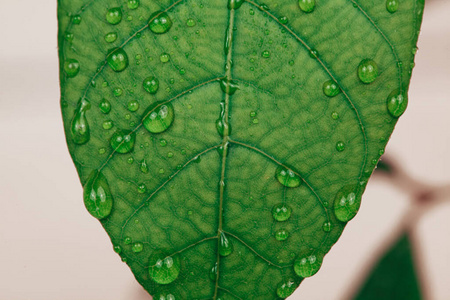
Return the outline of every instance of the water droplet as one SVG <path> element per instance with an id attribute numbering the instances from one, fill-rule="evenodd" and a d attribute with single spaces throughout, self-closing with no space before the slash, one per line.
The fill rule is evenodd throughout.
<path id="1" fill-rule="evenodd" d="M 319 52 L 315 49 L 310 49 L 309 54 L 310 57 L 313 58 L 317 58 L 319 56 Z"/>
<path id="2" fill-rule="evenodd" d="M 399 90 L 395 90 L 388 96 L 387 101 L 387 108 L 389 112 L 393 117 L 397 118 L 401 116 L 405 111 L 407 107 L 408 103 L 408 101 L 407 97 L 400 93 Z"/>
<path id="3" fill-rule="evenodd" d="M 80 15 L 74 15 L 73 17 L 72 15 L 71 21 L 72 19 L 72 23 L 77 25 L 81 23 L 82 19 Z"/>
<path id="4" fill-rule="evenodd" d="M 250 15 L 254 15 L 254 10 L 252 9 L 250 9 L 249 12 Z"/>
<path id="5" fill-rule="evenodd" d="M 116 32 L 111 32 L 107 33 L 104 37 L 105 41 L 108 43 L 112 43 L 116 41 L 118 36 Z"/>
<path id="6" fill-rule="evenodd" d="M 310 277 L 316 274 L 320 268 L 322 264 L 322 258 L 315 255 L 309 255 L 311 256 L 298 257 L 294 263 L 294 269 L 296 274 L 301 277 L 305 278 Z"/>
<path id="7" fill-rule="evenodd" d="M 68 77 L 72 78 L 76 76 L 79 72 L 80 70 L 80 66 L 79 62 L 75 59 L 67 59 L 64 64 L 64 70 Z"/>
<path id="8" fill-rule="evenodd" d="M 332 80 L 327 80 L 323 85 L 323 92 L 326 96 L 331 97 L 333 97 L 339 94 L 340 93 L 340 89 L 336 82 Z"/>
<path id="9" fill-rule="evenodd" d="M 386 3 L 386 8 L 389 13 L 395 13 L 398 9 L 399 5 L 399 1 L 397 0 L 387 0 Z"/>
<path id="10" fill-rule="evenodd" d="M 262 52 L 262 57 L 265 58 L 270 58 L 271 54 L 268 50 L 266 50 Z"/>
<path id="11" fill-rule="evenodd" d="M 176 280 L 180 272 L 180 261 L 178 255 L 170 256 L 162 251 L 156 251 L 151 254 L 149 261 L 149 274 L 152 279 L 157 283 L 162 284 L 168 284 Z"/>
<path id="12" fill-rule="evenodd" d="M 325 222 L 322 227 L 323 231 L 328 232 L 332 231 L 331 230 L 331 223 L 329 222 Z"/>
<path id="13" fill-rule="evenodd" d="M 140 184 L 138 187 L 138 193 L 144 194 L 142 193 L 145 193 L 147 190 L 147 186 L 146 188 L 145 184 Z"/>
<path id="14" fill-rule="evenodd" d="M 276 205 L 275 205 L 272 210 L 272 214 L 274 219 L 279 222 L 283 222 L 289 219 L 291 215 L 292 211 L 292 210 L 288 205 L 281 203 Z"/>
<path id="15" fill-rule="evenodd" d="M 282 24 L 287 24 L 288 22 L 288 18 L 284 16 L 283 16 L 279 18 L 279 22 Z"/>
<path id="16" fill-rule="evenodd" d="M 331 116 L 332 118 L 332 119 L 336 120 L 339 119 L 339 114 L 337 112 L 333 112 Z"/>
<path id="17" fill-rule="evenodd" d="M 218 270 L 218 268 L 217 261 L 212 268 L 211 268 L 209 276 L 212 281 L 216 281 Z"/>
<path id="18" fill-rule="evenodd" d="M 288 297 L 293 294 L 293 293 L 296 289 L 298 286 L 293 279 L 289 279 L 285 281 L 280 283 L 277 288 L 277 296 L 284 299 Z"/>
<path id="19" fill-rule="evenodd" d="M 84 186 L 83 197 L 85 206 L 89 213 L 94 217 L 98 219 L 102 219 L 108 217 L 111 212 L 113 204 L 113 200 L 111 192 L 107 180 L 101 172 L 97 170 L 93 170 Z"/>
<path id="20" fill-rule="evenodd" d="M 109 53 L 107 57 L 107 61 L 112 70 L 116 72 L 120 72 L 124 70 L 128 67 L 129 62 L 127 54 L 122 48 L 115 48 Z"/>
<path id="21" fill-rule="evenodd" d="M 160 61 L 163 63 L 167 63 L 170 59 L 170 55 L 167 53 L 162 53 L 160 56 Z"/>
<path id="22" fill-rule="evenodd" d="M 71 123 L 71 133 L 72 141 L 76 144 L 80 145 L 84 144 L 88 142 L 90 138 L 90 130 L 88 122 L 86 117 L 86 113 L 90 108 L 90 102 L 86 98 L 80 99 L 80 101 L 76 110 L 75 111 L 74 116 Z"/>
<path id="23" fill-rule="evenodd" d="M 110 142 L 110 144 L 114 150 L 115 151 L 123 154 L 131 152 L 133 150 L 135 141 L 135 133 L 125 130 L 117 130 L 112 136 Z"/>
<path id="24" fill-rule="evenodd" d="M 361 197 L 358 192 L 355 191 L 355 187 L 351 185 L 347 185 L 337 192 L 334 201 L 334 212 L 337 219 L 343 222 L 347 222 L 355 217 L 359 209 L 361 202 Z"/>
<path id="25" fill-rule="evenodd" d="M 148 131 L 152 133 L 160 133 L 165 131 L 172 125 L 175 116 L 173 107 L 170 102 L 165 104 L 161 102 L 157 102 L 149 107 L 144 115 L 143 124 Z"/>
<path id="26" fill-rule="evenodd" d="M 283 185 L 291 188 L 298 187 L 301 183 L 301 178 L 293 172 L 293 171 L 282 166 L 279 166 L 276 171 L 275 175 L 278 181 Z"/>
<path id="27" fill-rule="evenodd" d="M 67 32 L 66 32 L 64 36 L 64 37 L 68 42 L 72 42 L 73 41 L 73 37 L 74 37 L 73 33 Z"/>
<path id="28" fill-rule="evenodd" d="M 149 169 L 148 171 L 148 166 L 146 161 L 145 159 L 141 161 L 140 165 L 140 169 L 142 173 L 148 173 Z"/>
<path id="29" fill-rule="evenodd" d="M 239 89 L 239 86 L 235 81 L 231 80 L 227 80 L 227 78 L 222 78 L 220 81 L 220 85 L 223 92 L 227 94 L 232 95 Z"/>
<path id="30" fill-rule="evenodd" d="M 127 107 L 130 112 L 136 112 L 139 108 L 139 103 L 135 100 L 130 100 Z"/>
<path id="31" fill-rule="evenodd" d="M 315 0 L 299 0 L 299 6 L 302 11 L 306 13 L 310 13 L 314 11 L 315 7 Z"/>
<path id="32" fill-rule="evenodd" d="M 345 146 L 344 142 L 340 141 L 336 143 L 336 150 L 340 152 L 341 152 L 345 150 Z"/>
<path id="33" fill-rule="evenodd" d="M 143 82 L 143 86 L 144 90 L 151 94 L 155 94 L 158 91 L 159 87 L 159 81 L 156 77 L 152 76 L 148 76 L 150 77 L 145 78 Z"/>
<path id="34" fill-rule="evenodd" d="M 105 120 L 102 125 L 103 129 L 108 130 L 110 130 L 113 126 L 113 121 L 111 120 Z"/>
<path id="35" fill-rule="evenodd" d="M 130 237 L 125 237 L 124 242 L 125 245 L 127 245 L 131 244 L 132 240 Z"/>
<path id="36" fill-rule="evenodd" d="M 163 147 L 167 146 L 167 141 L 164 139 L 160 139 L 160 146 Z"/>
<path id="37" fill-rule="evenodd" d="M 162 294 L 158 294 L 153 297 L 153 300 L 174 300 L 176 299 L 174 295 L 173 294 L 169 294 L 161 293 Z"/>
<path id="38" fill-rule="evenodd" d="M 150 29 L 153 33 L 160 34 L 165 33 L 170 30 L 172 26 L 172 22 L 170 18 L 166 12 L 158 11 L 150 15 L 150 19 L 148 24 Z"/>
<path id="39" fill-rule="evenodd" d="M 364 83 L 368 84 L 373 82 L 378 76 L 378 67 L 376 63 L 373 60 L 369 59 L 365 59 L 363 60 L 362 60 L 358 67 L 358 76 L 360 80 Z"/>
<path id="40" fill-rule="evenodd" d="M 289 234 L 285 229 L 282 229 L 278 230 L 275 234 L 275 236 L 276 240 L 281 241 L 283 241 L 287 239 L 289 235 Z"/>
<path id="41" fill-rule="evenodd" d="M 190 27 L 194 27 L 196 25 L 196 21 L 194 19 L 190 18 L 189 18 L 186 23 L 187 26 Z"/>
<path id="42" fill-rule="evenodd" d="M 113 247 L 115 253 L 116 252 L 118 254 L 120 254 L 122 252 L 122 248 L 118 245 L 117 245 Z"/>
<path id="43" fill-rule="evenodd" d="M 127 5 L 129 9 L 134 10 L 138 8 L 140 4 L 139 0 L 128 0 L 128 1 Z"/>
<path id="44" fill-rule="evenodd" d="M 132 246 L 132 248 L 131 248 L 134 253 L 139 253 L 143 251 L 143 247 L 144 247 L 142 243 L 138 242 L 134 243 Z"/>
<path id="45" fill-rule="evenodd" d="M 245 1 L 246 0 L 228 0 L 228 9 L 239 9 Z"/>
<path id="46" fill-rule="evenodd" d="M 113 25 L 119 24 L 122 20 L 122 11 L 120 7 L 116 7 L 108 10 L 106 14 L 106 18 L 107 22 Z"/>
<path id="47" fill-rule="evenodd" d="M 113 92 L 116 97 L 120 97 L 123 93 L 123 89 L 119 87 L 118 87 L 114 89 Z"/>
<path id="48" fill-rule="evenodd" d="M 220 255 L 225 257 L 226 256 L 230 255 L 233 252 L 234 248 L 232 243 L 231 240 L 229 240 L 225 234 L 226 233 L 221 232 L 220 234 L 219 253 Z"/>

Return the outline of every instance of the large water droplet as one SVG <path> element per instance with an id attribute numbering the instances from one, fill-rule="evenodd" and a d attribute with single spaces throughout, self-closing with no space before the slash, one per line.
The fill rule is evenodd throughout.
<path id="1" fill-rule="evenodd" d="M 245 1 L 246 0 L 228 0 L 228 9 L 239 9 Z"/>
<path id="2" fill-rule="evenodd" d="M 160 133 L 165 131 L 172 125 L 175 116 L 173 107 L 170 102 L 165 104 L 161 103 L 162 102 L 157 102 L 149 107 L 144 115 L 143 124 L 148 131 L 152 133 Z"/>
<path id="3" fill-rule="evenodd" d="M 343 222 L 347 222 L 354 218 L 358 211 L 361 203 L 361 197 L 359 193 L 355 191 L 355 187 L 351 185 L 347 185 L 337 192 L 334 201 L 334 212 L 337 219 Z"/>
<path id="4" fill-rule="evenodd" d="M 122 20 L 122 11 L 120 7 L 116 7 L 108 10 L 106 14 L 106 18 L 107 22 L 113 25 L 119 24 Z"/>
<path id="5" fill-rule="evenodd" d="M 225 234 L 226 233 L 221 232 L 220 234 L 219 249 L 219 254 L 224 257 L 229 255 L 233 252 L 234 248 L 232 243 Z"/>
<path id="6" fill-rule="evenodd" d="M 323 92 L 326 96 L 331 97 L 333 97 L 339 94 L 340 93 L 340 89 L 336 82 L 332 80 L 327 80 L 323 85 Z"/>
<path id="7" fill-rule="evenodd" d="M 156 251 L 151 254 L 149 261 L 149 274 L 152 279 L 156 282 L 160 284 L 168 284 L 174 281 L 178 276 L 180 272 L 180 261 L 178 255 L 169 256 L 165 252 L 161 251 Z"/>
<path id="8" fill-rule="evenodd" d="M 158 11 L 151 15 L 148 24 L 151 31 L 158 34 L 161 34 L 166 32 L 169 31 L 172 26 L 172 21 L 166 12 Z"/>
<path id="9" fill-rule="evenodd" d="M 98 219 L 102 219 L 110 215 L 112 209 L 113 203 L 112 195 L 107 180 L 101 172 L 97 170 L 93 170 L 84 186 L 84 190 L 83 195 L 85 207 L 92 216 Z"/>
<path id="10" fill-rule="evenodd" d="M 67 59 L 64 64 L 64 70 L 68 77 L 72 78 L 78 75 L 80 69 L 80 65 L 78 61 L 75 59 Z"/>
<path id="11" fill-rule="evenodd" d="M 112 70 L 116 72 L 120 72 L 124 70 L 128 67 L 129 61 L 127 53 L 121 48 L 115 48 L 108 54 L 107 59 L 108 64 L 111 68 Z"/>
<path id="12" fill-rule="evenodd" d="M 301 178 L 293 172 L 293 171 L 282 166 L 279 166 L 276 171 L 275 175 L 278 181 L 283 185 L 291 188 L 298 187 L 301 183 Z"/>
<path id="13" fill-rule="evenodd" d="M 282 282 L 278 285 L 277 290 L 277 296 L 284 299 L 288 297 L 293 294 L 293 293 L 296 289 L 298 286 L 293 279 L 289 279 L 287 280 Z"/>
<path id="14" fill-rule="evenodd" d="M 299 6 L 302 11 L 306 13 L 310 13 L 314 11 L 315 7 L 315 0 L 299 0 Z"/>
<path id="15" fill-rule="evenodd" d="M 156 77 L 152 76 L 148 76 L 150 77 L 145 78 L 143 82 L 143 86 L 144 90 L 151 94 L 155 94 L 158 91 L 159 87 L 159 81 Z"/>
<path id="16" fill-rule="evenodd" d="M 71 133 L 72 141 L 76 144 L 82 145 L 88 142 L 90 138 L 90 130 L 88 122 L 86 117 L 86 113 L 90 108 L 90 102 L 86 98 L 80 99 L 80 101 L 73 117 L 71 125 Z"/>
<path id="17" fill-rule="evenodd" d="M 135 133 L 127 130 L 117 130 L 112 136 L 110 142 L 110 143 L 112 147 L 116 152 L 124 154 L 132 151 L 134 147 L 135 139 Z"/>
<path id="18" fill-rule="evenodd" d="M 292 211 L 292 210 L 288 205 L 281 203 L 276 205 L 275 205 L 272 210 L 272 214 L 274 219 L 279 222 L 283 222 L 289 219 L 291 215 Z"/>
<path id="19" fill-rule="evenodd" d="M 378 76 L 378 67 L 376 63 L 373 60 L 369 59 L 365 59 L 363 60 L 362 60 L 358 67 L 358 76 L 360 80 L 364 83 L 368 84 L 373 82 Z"/>
<path id="20" fill-rule="evenodd" d="M 395 90 L 388 96 L 387 101 L 387 108 L 389 112 L 393 117 L 397 118 L 401 116 L 405 111 L 407 107 L 408 103 L 408 99 L 405 95 L 400 93 L 399 90 Z"/>
<path id="21" fill-rule="evenodd" d="M 278 230 L 275 234 L 275 236 L 276 240 L 280 241 L 284 241 L 285 240 L 289 237 L 289 233 L 285 229 L 282 229 Z"/>
<path id="22" fill-rule="evenodd" d="M 399 1 L 397 0 L 387 0 L 386 3 L 386 8 L 389 13 L 394 13 L 398 10 L 399 6 Z"/>
<path id="23" fill-rule="evenodd" d="M 304 256 L 298 257 L 294 263 L 294 270 L 297 275 L 304 278 L 309 277 L 310 277 L 316 274 L 320 268 L 322 264 L 322 258 L 318 256 L 314 255 L 309 255 L 311 256 Z"/>

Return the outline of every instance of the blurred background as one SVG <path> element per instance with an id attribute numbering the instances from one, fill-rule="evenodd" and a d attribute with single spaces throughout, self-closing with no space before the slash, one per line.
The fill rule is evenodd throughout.
<path id="1" fill-rule="evenodd" d="M 87 213 L 82 202 L 82 189 L 66 147 L 59 105 L 59 86 L 56 33 L 56 0 L 0 0 L 0 258 L 0 300 L 73 300 L 77 299 L 140 300 L 151 299 L 135 281 L 131 272 L 113 251 L 109 239 L 98 222 Z M 322 269 L 316 276 L 306 280 L 290 299 L 344 300 L 353 298 L 359 287 L 383 253 L 396 243 L 403 230 L 407 230 L 423 299 L 438 300 L 450 299 L 450 46 L 450 0 L 426 0 L 426 6 L 407 112 L 400 120 L 388 146 L 384 160 L 391 168 L 390 172 L 379 171 L 369 183 L 359 214 L 347 227 L 338 243 L 326 257 Z"/>

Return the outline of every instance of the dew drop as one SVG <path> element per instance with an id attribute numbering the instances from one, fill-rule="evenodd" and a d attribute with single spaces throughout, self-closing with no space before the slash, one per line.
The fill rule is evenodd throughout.
<path id="1" fill-rule="evenodd" d="M 75 77 L 79 73 L 80 69 L 80 65 L 78 61 L 75 59 L 67 59 L 64 64 L 64 70 L 68 77 L 71 78 Z"/>
<path id="2" fill-rule="evenodd" d="M 107 57 L 107 61 L 112 70 L 116 72 L 121 72 L 127 68 L 129 63 L 129 61 L 127 53 L 121 48 L 115 48 L 109 53 Z"/>
<path id="3" fill-rule="evenodd" d="M 139 103 L 135 100 L 130 100 L 128 103 L 127 107 L 130 112 L 136 112 L 139 108 Z"/>
<path id="4" fill-rule="evenodd" d="M 108 43 L 112 43 L 116 41 L 118 36 L 116 32 L 111 32 L 107 33 L 104 37 L 105 41 Z"/>
<path id="5" fill-rule="evenodd" d="M 296 289 L 298 286 L 293 279 L 289 279 L 287 280 L 282 282 L 278 285 L 277 290 L 277 296 L 283 299 L 287 298 L 288 297 L 293 294 L 293 293 Z"/>
<path id="6" fill-rule="evenodd" d="M 108 10 L 106 14 L 106 18 L 107 22 L 113 25 L 119 24 L 122 20 L 122 11 L 120 7 L 116 7 Z"/>
<path id="7" fill-rule="evenodd" d="M 129 9 L 134 10 L 138 8 L 140 4 L 139 0 L 128 0 L 128 1 L 127 5 Z"/>
<path id="8" fill-rule="evenodd" d="M 186 23 L 187 26 L 190 27 L 194 27 L 196 25 L 196 21 L 194 19 L 190 18 L 189 18 Z"/>
<path id="9" fill-rule="evenodd" d="M 398 10 L 399 6 L 399 1 L 397 0 L 387 0 L 386 3 L 386 8 L 389 13 L 394 13 Z"/>
<path id="10" fill-rule="evenodd" d="M 310 57 L 313 58 L 318 58 L 319 54 L 319 52 L 315 49 L 310 49 L 309 54 Z"/>
<path id="11" fill-rule="evenodd" d="M 135 133 L 125 130 L 117 130 L 112 136 L 110 142 L 110 144 L 114 150 L 115 151 L 122 154 L 128 153 L 132 151 L 134 147 L 135 139 Z"/>
<path id="12" fill-rule="evenodd" d="M 68 42 L 72 42 L 73 41 L 73 37 L 74 37 L 73 33 L 67 32 L 66 32 L 64 36 L 64 37 Z"/>
<path id="13" fill-rule="evenodd" d="M 332 119 L 336 120 L 339 119 L 339 114 L 337 112 L 333 112 L 331 115 Z"/>
<path id="14" fill-rule="evenodd" d="M 170 59 L 170 55 L 167 53 L 162 53 L 160 56 L 160 61 L 163 63 L 167 63 Z"/>
<path id="15" fill-rule="evenodd" d="M 113 200 L 111 192 L 107 180 L 101 171 L 93 170 L 84 186 L 83 197 L 85 206 L 89 213 L 94 217 L 98 219 L 102 219 L 108 217 L 111 212 L 113 204 Z"/>
<path id="16" fill-rule="evenodd" d="M 289 235 L 289 234 L 285 229 L 282 229 L 278 230 L 275 234 L 275 236 L 276 240 L 281 241 L 283 241 L 287 239 Z"/>
<path id="17" fill-rule="evenodd" d="M 245 1 L 246 0 L 228 0 L 228 9 L 239 9 Z"/>
<path id="18" fill-rule="evenodd" d="M 103 129 L 108 130 L 109 130 L 113 127 L 113 123 L 112 120 L 105 120 L 102 125 Z"/>
<path id="19" fill-rule="evenodd" d="M 218 267 L 217 262 L 216 262 L 213 267 L 212 267 L 210 271 L 209 278 L 213 281 L 215 281 L 217 277 L 218 269 Z"/>
<path id="20" fill-rule="evenodd" d="M 325 222 L 322 227 L 323 231 L 328 232 L 332 231 L 331 230 L 331 223 L 329 222 Z"/>
<path id="21" fill-rule="evenodd" d="M 131 249 L 133 249 L 131 250 L 135 253 L 139 253 L 143 251 L 143 244 L 139 242 L 137 242 L 133 244 Z"/>
<path id="22" fill-rule="evenodd" d="M 157 102 L 149 107 L 144 115 L 143 124 L 148 131 L 152 133 L 160 133 L 165 131 L 172 125 L 175 116 L 173 107 L 170 102 L 165 104 L 161 102 Z"/>
<path id="23" fill-rule="evenodd" d="M 310 277 L 316 274 L 320 268 L 322 264 L 322 258 L 318 257 L 315 255 L 309 255 L 311 256 L 298 257 L 294 263 L 294 270 L 297 275 L 304 278 Z"/>
<path id="24" fill-rule="evenodd" d="M 220 255 L 225 257 L 229 255 L 233 252 L 234 248 L 232 243 L 225 234 L 226 233 L 221 232 L 220 234 L 219 249 L 219 253 Z"/>
<path id="25" fill-rule="evenodd" d="M 142 194 L 146 192 L 147 190 L 147 186 L 146 188 L 145 184 L 140 184 L 138 187 L 138 193 Z"/>
<path id="26" fill-rule="evenodd" d="M 122 252 L 122 248 L 118 245 L 117 245 L 113 247 L 115 253 L 116 252 L 118 254 L 120 254 Z"/>
<path id="27" fill-rule="evenodd" d="M 323 85 L 323 93 L 328 97 L 334 97 L 340 93 L 340 89 L 336 82 L 332 80 L 327 80 Z"/>
<path id="28" fill-rule="evenodd" d="M 152 76 L 148 76 L 150 77 L 145 78 L 143 82 L 143 86 L 144 90 L 151 94 L 155 94 L 158 91 L 159 87 L 159 81 L 156 77 Z"/>
<path id="29" fill-rule="evenodd" d="M 74 15 L 73 17 L 72 15 L 71 21 L 72 19 L 72 23 L 77 25 L 81 23 L 82 19 L 80 15 Z"/>
<path id="30" fill-rule="evenodd" d="M 148 173 L 149 169 L 148 171 L 148 166 L 146 161 L 144 158 L 140 163 L 140 171 L 143 173 Z"/>
<path id="31" fill-rule="evenodd" d="M 76 110 L 73 118 L 71 124 L 71 135 L 72 141 L 76 144 L 81 145 L 87 143 L 90 139 L 90 130 L 88 122 L 86 117 L 86 113 L 90 108 L 90 102 L 86 98 L 80 99 L 80 101 Z"/>
<path id="32" fill-rule="evenodd" d="M 288 220 L 290 218 L 292 211 L 292 210 L 288 205 L 281 203 L 276 205 L 275 205 L 272 210 L 272 214 L 274 219 L 279 222 L 283 222 Z"/>
<path id="33" fill-rule="evenodd" d="M 131 244 L 132 240 L 130 237 L 125 237 L 124 242 L 125 245 L 127 245 Z"/>
<path id="34" fill-rule="evenodd" d="M 340 141 L 336 143 L 336 150 L 340 152 L 341 152 L 345 150 L 345 146 L 344 142 Z"/>
<path id="35" fill-rule="evenodd" d="M 401 116 L 405 111 L 407 107 L 408 103 L 408 101 L 407 97 L 400 93 L 399 90 L 395 90 L 388 96 L 387 101 L 387 108 L 389 112 L 393 117 L 397 118 Z"/>
<path id="36" fill-rule="evenodd" d="M 262 57 L 265 58 L 270 58 L 271 54 L 268 50 L 266 50 L 262 52 Z"/>
<path id="37" fill-rule="evenodd" d="M 148 23 L 150 29 L 153 33 L 160 34 L 165 33 L 171 29 L 172 25 L 172 21 L 166 12 L 158 11 L 150 15 L 150 19 Z"/>
<path id="38" fill-rule="evenodd" d="M 299 6 L 302 11 L 306 13 L 310 13 L 314 11 L 315 7 L 315 0 L 299 0 Z"/>
<path id="39" fill-rule="evenodd" d="M 171 283 L 176 280 L 180 272 L 180 261 L 178 255 L 169 256 L 165 252 L 161 251 L 154 251 L 149 258 L 149 274 L 152 279 L 157 283 L 162 284 L 167 284 Z"/>
<path id="40" fill-rule="evenodd" d="M 373 82 L 378 76 L 378 67 L 376 63 L 373 60 L 369 59 L 365 59 L 363 60 L 362 60 L 358 67 L 358 76 L 360 80 L 364 83 L 368 84 Z"/>
<path id="41" fill-rule="evenodd" d="M 284 16 L 283 16 L 279 18 L 279 22 L 282 24 L 287 24 L 288 22 L 288 18 Z"/>
<path id="42" fill-rule="evenodd" d="M 223 92 L 229 95 L 233 95 L 239 88 L 239 86 L 235 81 L 231 80 L 227 80 L 227 78 L 222 78 L 220 81 L 220 85 Z"/>
<path id="43" fill-rule="evenodd" d="M 298 187 L 301 183 L 301 178 L 293 172 L 293 171 L 282 166 L 279 166 L 276 171 L 275 176 L 279 182 L 283 185 L 287 187 L 293 188 Z"/>
<path id="44" fill-rule="evenodd" d="M 153 298 L 153 300 L 174 300 L 176 299 L 174 295 L 173 294 L 169 294 L 161 293 L 162 294 L 155 295 Z"/>
<path id="45" fill-rule="evenodd" d="M 334 201 L 334 212 L 337 219 L 343 222 L 347 222 L 355 217 L 359 209 L 361 202 L 361 198 L 358 192 L 355 192 L 355 187 L 351 185 L 347 185 L 337 192 Z"/>

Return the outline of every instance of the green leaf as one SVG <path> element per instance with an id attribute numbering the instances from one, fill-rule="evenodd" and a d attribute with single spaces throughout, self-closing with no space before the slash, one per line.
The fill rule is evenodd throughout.
<path id="1" fill-rule="evenodd" d="M 315 0 L 267 1 L 263 4 L 248 0 L 124 0 L 106 1 L 58 0 L 61 103 L 68 146 L 85 190 L 84 200 L 89 212 L 99 220 L 109 235 L 116 251 L 130 267 L 137 279 L 155 299 L 271 299 L 289 297 L 305 277 L 313 276 L 320 268 L 326 254 L 338 239 L 346 223 L 356 215 L 364 189 L 399 117 L 406 107 L 409 83 L 424 4 L 422 0 L 395 1 Z"/>
<path id="2" fill-rule="evenodd" d="M 417 277 L 414 259 L 412 253 L 412 247 L 409 237 L 405 232 L 383 256 L 380 260 L 374 267 L 361 289 L 354 299 L 359 300 L 374 300 L 378 299 L 393 300 L 403 299 L 414 300 L 418 300 L 422 299 L 419 281 Z"/>

